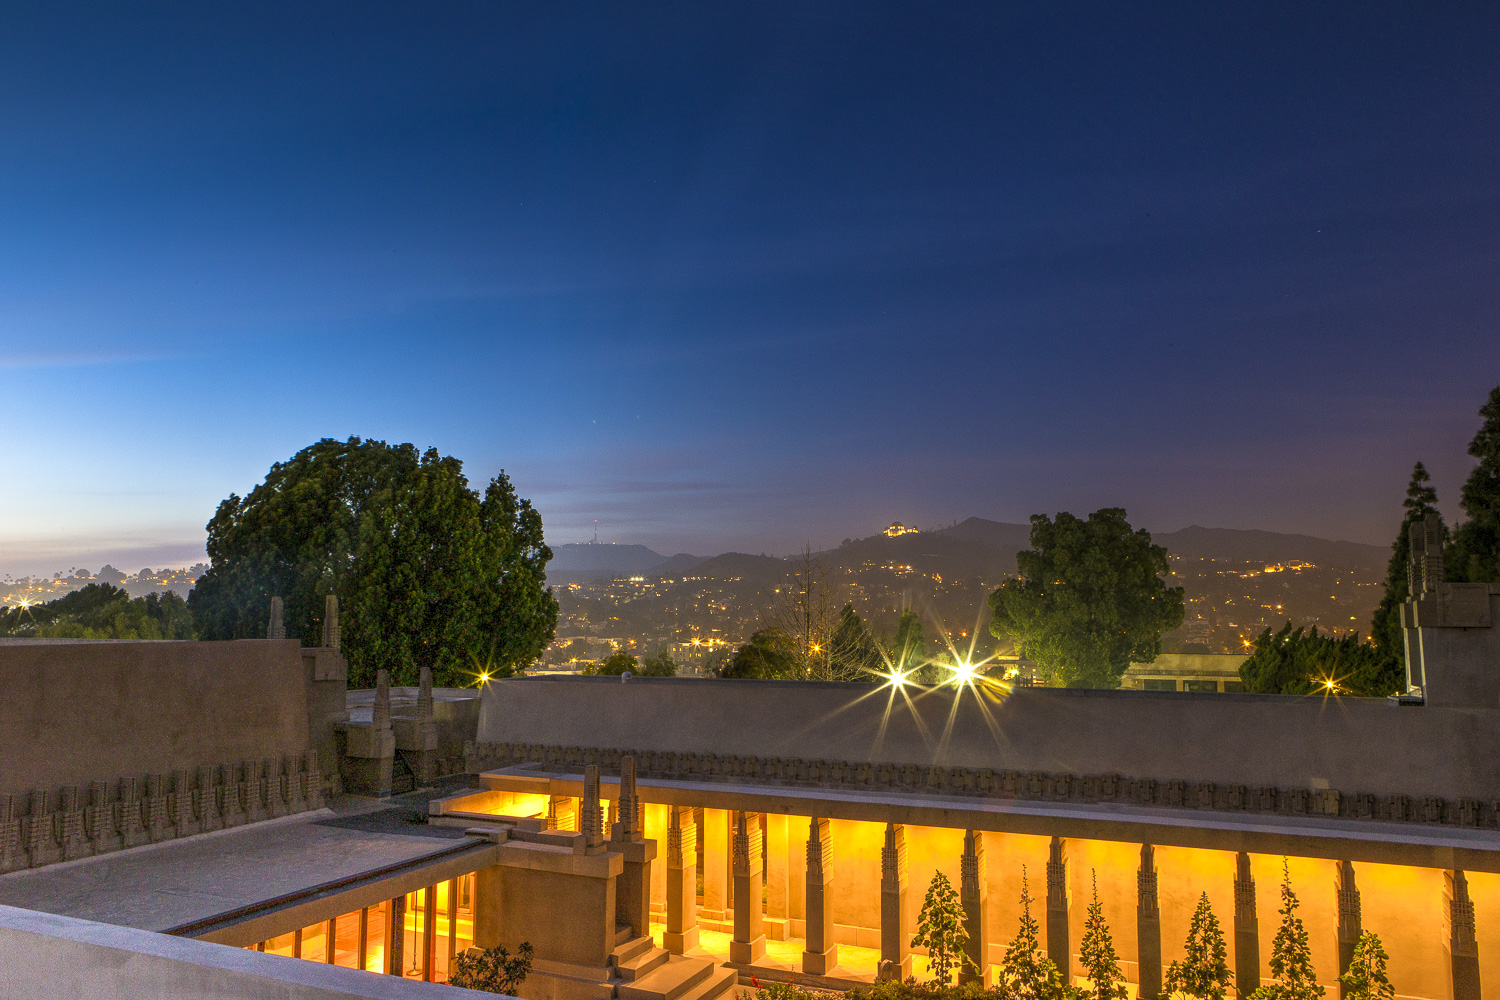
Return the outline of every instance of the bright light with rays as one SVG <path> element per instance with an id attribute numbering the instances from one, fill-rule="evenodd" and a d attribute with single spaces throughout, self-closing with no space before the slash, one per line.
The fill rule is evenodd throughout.
<path id="1" fill-rule="evenodd" d="M 911 671 L 904 671 L 898 670 L 893 667 L 888 673 L 881 675 L 885 680 L 888 686 L 895 687 L 905 687 L 909 684 L 908 677 Z"/>
<path id="2" fill-rule="evenodd" d="M 962 687 L 973 683 L 977 674 L 976 666 L 966 659 L 960 659 L 949 667 L 953 675 L 950 680 L 955 686 Z"/>

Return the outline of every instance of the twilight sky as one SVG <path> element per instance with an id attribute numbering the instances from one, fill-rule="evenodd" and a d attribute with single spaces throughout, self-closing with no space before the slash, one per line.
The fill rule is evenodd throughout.
<path id="1" fill-rule="evenodd" d="M 248 492 L 274 463 L 322 436 L 410 441 L 461 457 L 477 485 L 503 467 L 541 510 L 552 542 L 600 538 L 705 554 L 728 549 L 781 553 L 907 523 L 1126 506 L 1136 525 L 1256 527 L 1388 543 L 1412 461 L 1433 469 L 1445 511 L 1453 512 L 1479 407 L 1500 371 L 1500 6 L 1475 4 L 811 4 L 317 3 L 73 5 L 59 1 L 8 8 L 0 53 L 0 574 L 183 564 L 202 557 L 203 526 L 224 495 Z"/>

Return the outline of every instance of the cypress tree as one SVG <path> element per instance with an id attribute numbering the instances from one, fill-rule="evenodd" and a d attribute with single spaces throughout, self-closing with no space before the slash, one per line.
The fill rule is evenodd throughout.
<path id="1" fill-rule="evenodd" d="M 1168 993 L 1180 992 L 1199 1000 L 1224 1000 L 1230 984 L 1231 973 L 1227 963 L 1227 945 L 1221 928 L 1204 891 L 1191 919 L 1183 962 L 1172 962 L 1165 977 L 1165 986 Z"/>
<path id="2" fill-rule="evenodd" d="M 959 896 L 943 872 L 937 871 L 931 883 L 919 915 L 917 932 L 910 944 L 911 948 L 922 946 L 928 949 L 929 965 L 936 981 L 943 986 L 949 985 L 952 974 L 964 960 L 964 947 L 969 937 L 964 924 L 965 913 Z"/>
<path id="3" fill-rule="evenodd" d="M 1392 546 L 1392 554 L 1389 561 L 1384 595 L 1371 620 L 1371 641 L 1384 654 L 1404 666 L 1405 655 L 1401 624 L 1401 606 L 1409 596 L 1408 566 L 1410 559 L 1409 527 L 1412 523 L 1424 520 L 1427 515 L 1438 513 L 1436 508 L 1437 496 L 1424 465 L 1419 461 L 1414 466 L 1403 504 L 1405 512 L 1400 530 Z"/>
<path id="4" fill-rule="evenodd" d="M 1085 932 L 1081 943 L 1080 952 L 1084 973 L 1092 983 L 1091 989 L 1082 995 L 1097 1000 L 1120 1000 L 1127 995 L 1123 975 L 1097 892 L 1097 872 L 1093 876 L 1093 891 L 1085 922 Z"/>
<path id="5" fill-rule="evenodd" d="M 1446 554 L 1446 566 L 1450 579 L 1483 582 L 1500 581 L 1500 385 L 1490 392 L 1487 403 L 1478 411 L 1484 422 L 1468 447 L 1468 454 L 1479 462 L 1461 490 L 1461 504 L 1468 518 L 1453 534 L 1453 543 Z"/>
<path id="6" fill-rule="evenodd" d="M 1024 865 L 1020 900 L 1023 909 L 1018 932 L 1008 944 L 1000 965 L 999 978 L 1000 984 L 1010 1000 L 1060 1000 L 1067 991 L 1060 972 L 1051 959 L 1043 956 L 1039 941 L 1039 925 L 1030 913 L 1030 898 Z"/>
<path id="7" fill-rule="evenodd" d="M 1282 906 L 1279 910 L 1282 920 L 1273 941 L 1270 969 L 1275 981 L 1271 984 L 1261 986 L 1251 995 L 1253 1000 L 1322 1000 L 1325 990 L 1318 984 L 1312 962 L 1308 935 L 1300 918 L 1295 914 L 1300 904 L 1291 887 L 1288 868 L 1284 859 L 1281 893 Z"/>
<path id="8" fill-rule="evenodd" d="M 1377 935 L 1369 931 L 1364 931 L 1358 941 L 1352 956 L 1349 969 L 1340 979 L 1347 991 L 1344 1000 L 1394 1000 L 1394 991 L 1386 972 L 1388 957 Z"/>

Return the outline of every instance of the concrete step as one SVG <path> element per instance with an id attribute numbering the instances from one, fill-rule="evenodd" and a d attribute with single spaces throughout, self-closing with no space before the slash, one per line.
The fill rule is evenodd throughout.
<path id="1" fill-rule="evenodd" d="M 653 947 L 634 956 L 613 963 L 618 976 L 627 981 L 638 981 L 646 977 L 659 968 L 667 964 L 671 956 L 665 949 Z"/>
<path id="2" fill-rule="evenodd" d="M 644 936 L 635 938 L 628 938 L 623 942 L 617 943 L 609 958 L 609 964 L 616 965 L 651 951 L 655 946 L 653 938 Z"/>
<path id="3" fill-rule="evenodd" d="M 617 991 L 618 1000 L 679 1000 L 705 982 L 710 980 L 720 968 L 709 960 L 676 956 L 671 956 L 669 961 L 643 977 L 632 982 L 620 984 Z M 733 970 L 721 970 L 736 976 Z"/>
<path id="4" fill-rule="evenodd" d="M 615 930 L 615 938 L 614 942 L 617 947 L 624 944 L 632 938 L 632 927 L 628 924 L 617 924 Z"/>
<path id="5" fill-rule="evenodd" d="M 690 991 L 675 999 L 678 1000 L 717 1000 L 730 994 L 738 982 L 739 976 L 737 970 L 721 966 L 715 966 L 709 976 Z"/>

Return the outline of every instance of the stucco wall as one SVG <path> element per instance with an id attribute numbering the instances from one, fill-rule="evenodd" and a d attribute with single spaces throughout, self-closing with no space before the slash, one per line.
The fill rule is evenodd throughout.
<path id="1" fill-rule="evenodd" d="M 247 640 L 228 642 L 0 642 L 0 795 L 100 780 L 303 752 L 308 746 L 308 708 L 302 656 L 297 640 Z"/>
<path id="2" fill-rule="evenodd" d="M 1322 782 L 1342 791 L 1484 799 L 1500 797 L 1500 757 L 1490 751 L 1500 712 L 1475 709 L 1391 706 L 1382 700 L 1021 688 L 1005 697 L 912 688 L 904 695 L 876 685 L 640 678 L 569 677 L 506 679 L 488 685 L 482 699 L 479 742 L 536 744 L 982 768 L 1178 779 L 1250 786 L 1317 787 Z"/>

